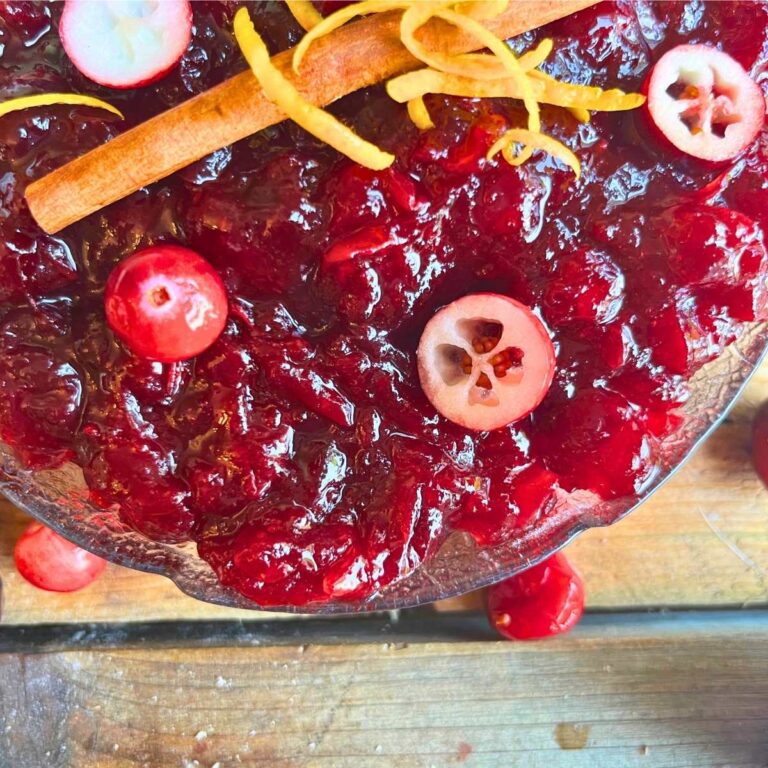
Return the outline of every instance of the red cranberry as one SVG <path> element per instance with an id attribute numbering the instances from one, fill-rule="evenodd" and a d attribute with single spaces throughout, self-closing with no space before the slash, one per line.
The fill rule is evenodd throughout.
<path id="1" fill-rule="evenodd" d="M 164 362 L 173 362 L 194 357 L 212 345 L 223 330 L 227 316 L 227 296 L 221 279 L 206 260 L 193 251 L 178 246 L 164 245 L 147 248 L 125 259 L 112 272 L 106 286 L 105 303 L 108 322 L 114 331 L 135 354 L 148 359 Z"/>
<path id="2" fill-rule="evenodd" d="M 101 575 L 107 565 L 106 561 L 68 541 L 50 529 L 38 523 L 31 523 L 14 546 L 14 560 L 19 573 L 32 585 L 41 589 L 56 592 L 71 592 L 79 590 L 89 585 Z"/>
<path id="3" fill-rule="evenodd" d="M 490 623 L 503 637 L 513 640 L 529 640 L 546 638 L 568 632 L 578 623 L 584 611 L 584 587 L 581 579 L 562 553 L 557 553 L 548 559 L 513 577 L 490 587 L 487 594 L 487 609 Z"/>

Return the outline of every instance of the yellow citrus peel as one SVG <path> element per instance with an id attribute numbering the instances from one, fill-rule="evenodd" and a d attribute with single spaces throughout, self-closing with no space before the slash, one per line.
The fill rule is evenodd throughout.
<path id="1" fill-rule="evenodd" d="M 308 102 L 271 62 L 269 51 L 254 27 L 247 9 L 241 7 L 234 18 L 235 37 L 242 52 L 267 97 L 281 108 L 288 117 L 310 133 L 361 165 L 374 170 L 381 170 L 390 166 L 394 161 L 394 155 L 383 151 L 371 143 L 363 139 L 328 112 Z"/>
<path id="2" fill-rule="evenodd" d="M 482 21 L 482 20 L 491 19 L 506 11 L 509 5 L 509 0 L 469 0 L 464 13 L 470 17 Z M 458 3 L 453 4 L 458 6 Z"/>
<path id="3" fill-rule="evenodd" d="M 0 117 L 13 112 L 42 106 L 65 105 L 79 105 L 103 109 L 123 118 L 125 117 L 117 108 L 106 102 L 94 97 L 79 94 L 47 93 L 14 98 L 4 102 L 0 102 Z"/>
<path id="4" fill-rule="evenodd" d="M 429 93 L 478 98 L 522 98 L 516 82 L 511 80 L 482 80 L 450 74 L 431 69 L 423 69 L 404 74 L 389 81 L 386 86 L 387 92 L 393 100 L 404 103 Z M 547 76 L 538 78 L 539 72 L 530 75 L 530 84 L 536 100 L 540 103 L 569 108 L 599 111 L 621 111 L 633 109 L 643 104 L 646 97 L 639 94 L 628 94 L 616 89 L 606 91 L 596 87 L 565 84 Z"/>
<path id="5" fill-rule="evenodd" d="M 491 159 L 501 151 L 508 162 L 513 165 L 522 165 L 521 154 L 515 155 L 512 148 L 516 144 L 524 145 L 528 148 L 542 150 L 562 161 L 573 170 L 578 179 L 581 172 L 580 163 L 576 155 L 568 148 L 560 142 L 548 135 L 517 128 L 506 131 L 492 146 L 488 152 L 487 158 Z"/>
<path id="6" fill-rule="evenodd" d="M 419 130 L 427 130 L 433 128 L 434 124 L 424 102 L 423 97 L 418 96 L 407 102 L 407 108 L 410 119 Z"/>
<path id="7" fill-rule="evenodd" d="M 296 20 L 305 31 L 309 31 L 322 22 L 323 17 L 314 5 L 312 0 L 285 0 L 289 10 Z"/>
<path id="8" fill-rule="evenodd" d="M 297 73 L 308 50 L 313 43 L 356 17 L 391 11 L 402 11 L 399 28 L 401 43 L 427 67 L 389 80 L 386 86 L 388 94 L 396 101 L 406 104 L 409 117 L 421 131 L 433 128 L 434 124 L 424 102 L 424 95 L 435 94 L 472 98 L 510 98 L 522 100 L 528 115 L 527 127 L 508 130 L 493 146 L 487 157 L 501 153 L 510 164 L 519 165 L 529 159 L 535 150 L 545 151 L 571 167 L 578 177 L 581 168 L 575 154 L 561 142 L 541 132 L 540 104 L 566 108 L 579 122 L 589 122 L 591 111 L 619 111 L 637 108 L 646 100 L 642 95 L 559 82 L 539 69 L 553 51 L 553 40 L 544 38 L 535 48 L 517 57 L 504 40 L 495 35 L 481 22 L 496 17 L 508 8 L 510 0 L 363 0 L 344 7 L 323 18 L 309 0 L 287 0 L 290 11 L 307 32 L 296 47 L 291 64 Z M 235 36 L 251 68 L 268 97 L 284 110 L 288 116 L 311 133 L 362 165 L 374 169 L 382 169 L 394 162 L 394 156 L 364 140 L 330 114 L 308 102 L 271 62 L 265 45 L 254 28 L 247 11 L 240 9 L 235 18 Z M 426 47 L 419 38 L 418 31 L 434 17 L 446 22 L 476 40 L 479 47 L 487 48 L 491 53 L 451 54 Z"/>

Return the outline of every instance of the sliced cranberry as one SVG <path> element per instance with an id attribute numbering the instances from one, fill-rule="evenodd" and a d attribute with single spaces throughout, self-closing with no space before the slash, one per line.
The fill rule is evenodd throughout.
<path id="1" fill-rule="evenodd" d="M 487 611 L 492 626 L 504 637 L 511 640 L 529 640 L 546 638 L 570 631 L 580 621 L 584 608 L 584 586 L 580 577 L 561 552 L 513 577 L 490 587 L 487 594 Z"/>
<path id="2" fill-rule="evenodd" d="M 163 362 L 173 362 L 194 357 L 209 347 L 222 332 L 227 319 L 227 297 L 221 278 L 205 259 L 193 251 L 177 246 L 165 245 L 152 247 L 139 252 L 122 261 L 111 274 L 106 287 L 105 301 L 107 317 L 111 327 L 133 352 L 142 357 Z"/>
<path id="3" fill-rule="evenodd" d="M 536 408 L 548 391 L 555 369 L 554 349 L 547 330 L 529 308 L 508 297 L 497 294 L 472 294 L 457 300 L 440 310 L 428 323 L 422 335 L 417 353 L 419 376 L 423 390 L 434 407 L 446 418 L 469 429 L 480 430 L 496 429 L 521 419 Z"/>
<path id="4" fill-rule="evenodd" d="M 59 33 L 66 53 L 81 73 L 93 81 L 106 86 L 123 89 L 140 87 L 159 80 L 176 65 L 190 42 L 192 30 L 192 10 L 189 0 L 165 0 L 159 3 L 148 0 L 132 0 L 123 3 L 95 2 L 88 0 L 66 0 L 59 26 Z"/>
<path id="5" fill-rule="evenodd" d="M 84 588 L 96 580 L 103 572 L 107 565 L 106 561 L 68 541 L 50 529 L 38 523 L 32 523 L 26 529 L 15 545 L 14 558 L 17 570 L 32 585 L 44 590 L 58 592 L 73 592 Z"/>
<path id="6" fill-rule="evenodd" d="M 697 158 L 713 162 L 721 162 L 736 157 L 754 142 L 763 126 L 766 108 L 763 93 L 739 63 L 725 53 L 707 45 L 681 45 L 667 52 L 656 64 L 647 83 L 647 109 L 653 123 L 665 138 L 680 151 Z"/>

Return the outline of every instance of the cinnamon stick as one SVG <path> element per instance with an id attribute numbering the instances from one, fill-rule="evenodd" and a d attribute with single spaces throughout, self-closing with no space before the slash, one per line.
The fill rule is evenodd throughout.
<path id="1" fill-rule="evenodd" d="M 283 112 L 267 99 L 249 70 L 137 126 L 32 183 L 25 192 L 30 211 L 42 229 L 51 234 L 124 197 L 167 176 L 214 151 L 285 119 Z M 409 54 L 399 41 L 399 11 L 371 16 L 346 25 L 314 43 L 303 62 L 299 76 L 292 72 L 292 49 L 276 55 L 272 61 L 289 77 L 308 100 L 322 107 L 350 93 L 423 65 Z M 507 11 L 484 24 L 497 35 L 506 39 L 595 4 L 596 0 L 512 0 Z M 421 29 L 421 39 L 431 49 L 457 53 L 468 52 L 479 47 L 475 39 L 436 19 Z"/>

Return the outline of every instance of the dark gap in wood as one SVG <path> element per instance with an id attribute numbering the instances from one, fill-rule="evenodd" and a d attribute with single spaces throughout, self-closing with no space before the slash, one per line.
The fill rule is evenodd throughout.
<path id="1" fill-rule="evenodd" d="M 426 609 L 414 609 L 395 616 L 388 614 L 333 618 L 310 618 L 302 620 L 231 621 L 233 620 L 64 625 L 58 624 L 0 628 L 0 653 L 43 653 L 104 648 L 123 649 L 237 647 L 356 644 L 411 644 L 431 642 L 470 642 L 499 640 L 482 612 L 434 613 Z M 730 632 L 768 632 L 768 608 L 737 610 L 692 610 L 629 612 L 598 612 L 587 614 L 574 632 L 574 636 L 606 637 L 710 632 L 717 628 Z"/>

